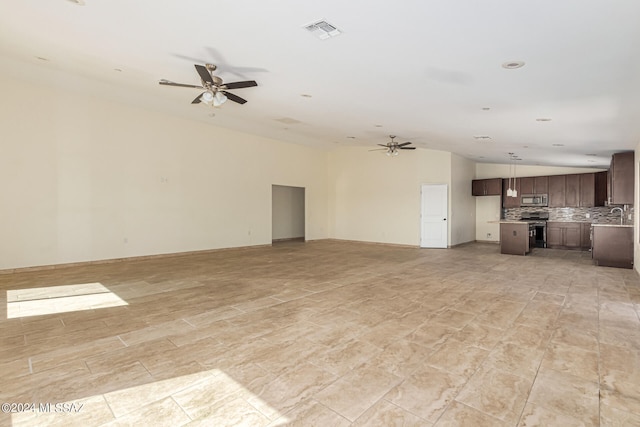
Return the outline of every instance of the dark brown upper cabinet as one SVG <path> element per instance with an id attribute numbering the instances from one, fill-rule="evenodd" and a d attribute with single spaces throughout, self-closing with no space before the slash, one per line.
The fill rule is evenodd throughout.
<path id="1" fill-rule="evenodd" d="M 595 173 L 595 199 L 594 206 L 605 206 L 607 199 L 607 191 L 609 171 L 606 171 Z"/>
<path id="2" fill-rule="evenodd" d="M 513 190 L 514 186 L 517 192 L 518 196 L 516 197 L 507 197 L 507 191 L 509 187 L 509 179 L 502 179 L 503 187 L 502 197 L 503 203 L 503 208 L 519 208 L 520 206 L 521 194 L 522 196 L 521 189 L 521 178 L 517 178 L 515 181 L 515 186 L 513 183 L 513 179 L 511 180 L 512 188 Z"/>
<path id="3" fill-rule="evenodd" d="M 579 185 L 579 207 L 591 207 L 595 206 L 595 173 L 587 173 L 585 174 L 580 174 L 579 176 L 580 180 Z"/>
<path id="4" fill-rule="evenodd" d="M 565 180 L 565 203 L 564 207 L 580 207 L 580 174 L 574 174 L 572 175 L 566 175 Z"/>
<path id="5" fill-rule="evenodd" d="M 524 177 L 520 178 L 520 187 L 523 195 L 536 194 L 548 194 L 548 176 L 540 176 L 538 177 Z"/>
<path id="6" fill-rule="evenodd" d="M 634 152 L 625 152 L 623 153 L 617 153 L 612 156 L 610 171 L 610 187 L 609 200 L 611 204 L 634 204 Z"/>
<path id="7" fill-rule="evenodd" d="M 565 207 L 566 181 L 566 175 L 553 175 L 555 176 L 550 176 L 548 181 L 549 185 L 549 193 L 548 203 L 549 207 Z"/>
<path id="8" fill-rule="evenodd" d="M 488 179 L 472 180 L 472 196 L 479 196 L 502 195 L 502 179 L 498 178 L 494 178 L 492 179 Z"/>

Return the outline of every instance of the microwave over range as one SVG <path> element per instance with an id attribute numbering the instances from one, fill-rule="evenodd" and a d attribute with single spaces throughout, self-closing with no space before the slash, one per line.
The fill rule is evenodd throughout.
<path id="1" fill-rule="evenodd" d="M 521 195 L 521 201 L 520 205 L 524 207 L 530 207 L 528 206 L 537 207 L 544 207 L 548 206 L 548 194 L 537 194 L 535 195 Z"/>

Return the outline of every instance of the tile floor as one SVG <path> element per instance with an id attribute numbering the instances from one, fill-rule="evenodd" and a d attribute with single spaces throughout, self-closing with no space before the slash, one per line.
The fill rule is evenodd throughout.
<path id="1" fill-rule="evenodd" d="M 601 426 L 640 425 L 640 279 L 634 271 L 591 266 L 589 253 L 539 250 L 526 257 L 501 255 L 496 244 L 472 244 L 448 250 L 431 250 L 331 241 L 319 241 L 147 260 L 0 275 L 0 402 L 36 403 L 36 409 L 14 414 L 0 413 L 0 425 L 153 426 L 294 426 Z"/>

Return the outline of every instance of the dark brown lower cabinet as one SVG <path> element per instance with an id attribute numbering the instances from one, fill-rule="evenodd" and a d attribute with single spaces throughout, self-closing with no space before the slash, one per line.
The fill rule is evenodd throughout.
<path id="1" fill-rule="evenodd" d="M 633 268 L 633 260 L 634 256 L 633 251 L 633 227 L 617 226 L 603 226 L 593 226 L 593 250 L 592 255 L 595 265 L 624 268 Z"/>
<path id="2" fill-rule="evenodd" d="M 581 223 L 575 222 L 547 222 L 547 248 L 572 249 L 582 249 L 582 232 Z"/>
<path id="3" fill-rule="evenodd" d="M 525 255 L 530 251 L 530 246 L 529 225 L 526 223 L 500 223 L 500 245 L 502 254 Z"/>

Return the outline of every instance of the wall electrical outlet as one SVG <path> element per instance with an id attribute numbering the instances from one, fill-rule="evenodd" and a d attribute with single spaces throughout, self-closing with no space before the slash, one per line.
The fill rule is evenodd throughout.
<path id="1" fill-rule="evenodd" d="M 588 220 L 591 216 L 591 214 L 590 213 L 586 213 L 585 216 Z"/>

